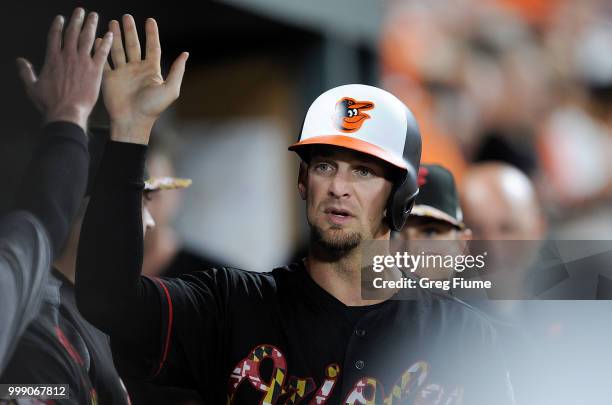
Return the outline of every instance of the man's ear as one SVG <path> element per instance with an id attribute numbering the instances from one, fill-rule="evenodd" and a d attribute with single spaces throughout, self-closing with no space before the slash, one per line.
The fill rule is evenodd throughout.
<path id="1" fill-rule="evenodd" d="M 298 190 L 303 201 L 307 199 L 307 192 L 308 170 L 308 166 L 303 160 L 300 164 L 298 179 Z"/>
<path id="2" fill-rule="evenodd" d="M 469 241 L 471 241 L 473 238 L 473 234 L 471 229 L 467 227 L 459 231 L 460 233 L 460 240 Z"/>
<path id="3" fill-rule="evenodd" d="M 473 235 L 471 229 L 467 228 L 458 231 L 458 236 L 457 240 L 460 245 L 460 251 L 464 252 L 464 254 L 468 254 L 469 250 L 468 243 L 473 239 Z"/>

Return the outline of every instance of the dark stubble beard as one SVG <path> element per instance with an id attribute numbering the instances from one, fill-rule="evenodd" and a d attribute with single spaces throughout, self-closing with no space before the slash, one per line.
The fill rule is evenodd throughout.
<path id="1" fill-rule="evenodd" d="M 312 253 L 321 260 L 331 262 L 339 260 L 345 256 L 358 246 L 359 246 L 362 241 L 362 235 L 357 232 L 335 234 L 331 236 L 326 236 L 320 228 L 316 226 L 311 226 L 310 239 Z"/>

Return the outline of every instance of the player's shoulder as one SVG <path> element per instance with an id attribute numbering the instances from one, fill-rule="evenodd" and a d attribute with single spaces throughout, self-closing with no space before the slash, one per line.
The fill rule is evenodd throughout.
<path id="1" fill-rule="evenodd" d="M 488 340 L 496 338 L 496 331 L 490 318 L 482 311 L 470 303 L 449 295 L 433 293 L 430 296 L 430 307 L 434 317 L 445 323 L 446 329 L 451 330 L 458 334 L 466 334 Z"/>
<path id="2" fill-rule="evenodd" d="M 289 283 L 294 283 L 296 279 L 300 277 L 303 272 L 299 264 L 294 264 L 275 268 L 271 271 L 261 272 L 228 266 L 210 266 L 194 272 L 177 277 L 179 278 L 163 279 L 166 284 L 171 284 L 177 286 L 184 286 L 189 288 L 226 291 L 231 294 L 258 295 L 264 295 L 273 293 L 277 291 L 281 285 L 286 285 Z"/>

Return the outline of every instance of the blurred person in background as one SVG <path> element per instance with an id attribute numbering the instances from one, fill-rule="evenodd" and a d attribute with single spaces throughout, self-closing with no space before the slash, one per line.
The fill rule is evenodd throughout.
<path id="1" fill-rule="evenodd" d="M 35 74 L 31 63 L 21 57 L 17 60 L 19 71 L 28 95 L 43 115 L 44 122 L 42 143 L 37 148 L 27 169 L 18 198 L 18 210 L 5 214 L 0 220 L 0 322 L 0 377 L 8 362 L 20 335 L 37 312 L 42 293 L 46 294 L 47 274 L 51 262 L 62 248 L 69 231 L 70 223 L 77 210 L 85 188 L 88 159 L 86 130 L 88 118 L 98 98 L 103 64 L 108 54 L 112 37 L 107 34 L 94 56 L 90 56 L 97 24 L 97 15 L 92 12 L 83 27 L 84 11 L 77 8 L 64 33 L 64 18 L 58 15 L 52 23 L 48 35 L 45 61 L 39 76 Z"/>
<path id="2" fill-rule="evenodd" d="M 417 255 L 424 251 L 429 254 L 450 255 L 460 255 L 465 253 L 467 243 L 471 238 L 471 230 L 465 227 L 453 174 L 441 165 L 427 164 L 422 164 L 419 169 L 418 177 L 419 191 L 413 208 L 403 229 L 399 232 L 394 234 L 394 246 L 397 240 L 407 241 L 397 246 L 397 248 L 405 248 L 412 254 Z M 415 271 L 416 276 L 439 280 L 451 278 L 455 273 L 452 269 L 428 268 L 420 268 Z"/>
<path id="3" fill-rule="evenodd" d="M 539 203 L 534 186 L 527 176 L 518 169 L 504 163 L 491 162 L 473 165 L 466 173 L 460 185 L 460 196 L 466 225 L 472 230 L 474 239 L 482 245 L 482 250 L 488 253 L 486 271 L 483 275 L 492 280 L 494 287 L 492 293 L 508 299 L 528 298 L 531 294 L 527 284 L 530 266 L 534 263 L 547 230 L 547 223 Z"/>
<path id="4" fill-rule="evenodd" d="M 2 383 L 68 384 L 70 398 L 64 402 L 77 404 L 90 403 L 130 404 L 130 399 L 125 387 L 114 366 L 108 336 L 87 322 L 77 309 L 74 290 L 77 251 L 82 223 L 91 194 L 94 188 L 96 174 L 109 134 L 109 130 L 95 129 L 90 136 L 89 149 L 91 158 L 88 187 L 79 211 L 71 225 L 68 241 L 53 264 L 53 268 L 45 287 L 44 303 L 40 313 L 28 327 L 19 343 L 2 379 Z M 79 8 L 75 12 L 67 33 L 66 47 L 72 44 L 69 35 L 74 35 L 85 25 L 81 39 L 83 46 L 91 47 L 94 43 L 97 15 L 92 12 L 84 22 L 84 10 Z M 172 178 L 147 181 L 145 185 L 146 191 L 142 197 L 142 233 L 153 227 L 154 222 L 146 206 L 148 194 L 164 188 L 170 188 L 186 185 Z M 118 22 L 114 20 L 109 23 L 110 34 L 105 40 L 99 39 L 95 42 L 96 50 L 106 49 L 106 56 L 111 45 L 111 40 L 122 41 Z M 156 27 L 151 27 L 154 22 L 148 21 L 148 33 L 149 42 L 158 41 Z M 135 30 L 133 17 L 126 15 L 123 19 L 125 30 Z M 108 64 L 104 77 L 104 86 L 108 86 L 110 68 Z M 124 73 L 119 65 L 112 71 L 117 74 Z M 113 42 L 114 52 L 117 52 L 117 43 Z M 105 62 L 105 58 L 100 60 L 100 69 Z M 111 126 L 111 132 L 116 128 Z"/>
<path id="5" fill-rule="evenodd" d="M 173 277 L 214 266 L 217 262 L 187 247 L 176 232 L 173 226 L 174 219 L 181 206 L 181 195 L 179 190 L 174 191 L 170 190 L 164 193 L 149 193 L 148 207 L 156 223 L 155 228 L 148 232 L 144 241 L 144 253 L 142 274 L 149 276 L 162 276 Z M 176 179 L 168 176 L 174 176 L 174 167 L 169 153 L 160 147 L 151 150 L 147 158 L 147 166 L 149 175 L 165 189 L 174 188 L 184 188 L 191 184 L 191 179 Z"/>
<path id="6" fill-rule="evenodd" d="M 570 404 L 584 398 L 584 392 L 588 391 L 589 404 L 602 401 L 603 387 L 593 381 L 600 381 L 609 372 L 604 365 L 597 348 L 590 348 L 591 342 L 597 342 L 603 336 L 610 336 L 610 331 L 594 314 L 603 312 L 606 302 L 570 301 L 542 301 L 537 299 L 543 291 L 552 300 L 567 299 L 578 287 L 576 277 L 567 277 L 563 255 L 555 251 L 554 241 L 546 240 L 548 226 L 532 182 L 520 170 L 502 163 L 475 164 L 466 174 L 460 186 L 460 195 L 466 223 L 473 231 L 474 240 L 470 247 L 488 252 L 485 276 L 492 280 L 495 288 L 487 301 L 469 302 L 487 313 L 492 319 L 502 341 L 519 403 L 551 404 L 556 403 Z M 592 369 L 593 375 L 565 369 L 568 364 L 572 364 L 572 370 Z M 559 382 L 569 378 L 574 382 L 570 387 L 559 387 Z M 596 269 L 602 264 L 587 260 L 584 266 L 593 265 Z M 567 268 L 580 265 L 578 260 Z M 551 247 L 554 255 L 546 257 Z M 583 327 L 589 321 L 593 325 L 588 328 Z M 557 269 L 561 269 L 562 277 L 558 277 Z"/>
<path id="7" fill-rule="evenodd" d="M 474 240 L 471 245 L 471 254 L 486 254 L 485 267 L 481 272 L 481 278 L 492 281 L 492 288 L 487 292 L 489 299 L 469 302 L 490 315 L 502 341 L 512 380 L 515 385 L 518 403 L 541 403 L 547 397 L 550 386 L 544 386 L 539 382 L 544 372 L 541 350 L 534 337 L 534 329 L 529 327 L 530 308 L 538 302 L 518 301 L 533 298 L 532 278 L 546 234 L 547 224 L 538 200 L 534 186 L 527 176 L 518 169 L 502 162 L 477 163 L 468 169 L 460 185 L 460 197 L 466 225 L 472 230 Z"/>
<path id="8" fill-rule="evenodd" d="M 171 224 L 174 215 L 180 205 L 180 199 L 179 190 L 190 186 L 192 180 L 173 177 L 174 172 L 169 155 L 158 149 L 153 151 L 147 157 L 144 188 L 143 193 L 146 208 L 155 222 L 155 226 L 147 230 L 144 234 L 144 253 L 142 274 L 149 277 L 165 276 L 170 277 L 176 277 L 186 273 L 203 270 L 210 266 L 210 262 L 199 255 L 183 248 L 180 241 Z M 184 405 L 200 404 L 201 400 L 197 392 L 176 387 L 160 386 L 144 381 L 127 378 L 125 382 L 133 405 L 177 404 Z"/>

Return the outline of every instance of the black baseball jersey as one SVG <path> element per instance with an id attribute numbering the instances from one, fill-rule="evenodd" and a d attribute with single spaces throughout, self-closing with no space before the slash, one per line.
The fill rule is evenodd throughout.
<path id="1" fill-rule="evenodd" d="M 140 361 L 136 364 L 154 364 L 157 383 L 180 384 L 190 381 L 207 403 L 260 404 L 511 404 L 512 396 L 507 374 L 491 328 L 481 314 L 456 300 L 436 297 L 424 292 L 419 299 L 407 301 L 391 300 L 372 306 L 348 307 L 315 284 L 301 263 L 267 273 L 257 273 L 225 268 L 214 268 L 177 279 L 157 279 L 148 281 L 156 286 L 163 308 L 162 335 L 159 360 Z M 124 359 L 134 353 L 134 348 L 114 345 L 113 349 Z"/>
<path id="2" fill-rule="evenodd" d="M 69 384 L 69 399 L 50 401 L 59 404 L 130 404 L 127 392 L 114 366 L 108 337 L 86 321 L 76 309 L 73 286 L 60 272 L 53 270 L 45 287 L 45 295 L 40 313 L 26 330 L 0 382 L 20 384 Z"/>

